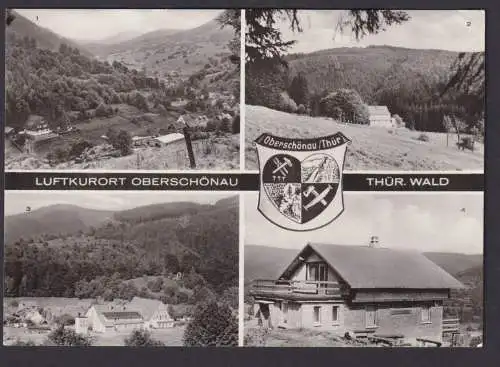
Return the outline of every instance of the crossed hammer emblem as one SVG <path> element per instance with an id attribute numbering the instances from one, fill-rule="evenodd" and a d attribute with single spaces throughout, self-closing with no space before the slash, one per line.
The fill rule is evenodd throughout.
<path id="1" fill-rule="evenodd" d="M 328 202 L 324 199 L 333 188 L 331 185 L 328 185 L 321 193 L 317 192 L 314 186 L 310 185 L 306 190 L 307 191 L 303 192 L 304 197 L 308 198 L 311 195 L 315 196 L 314 197 L 308 204 L 304 206 L 304 209 L 308 210 L 313 207 L 317 204 L 320 203 L 324 206 L 328 206 Z"/>

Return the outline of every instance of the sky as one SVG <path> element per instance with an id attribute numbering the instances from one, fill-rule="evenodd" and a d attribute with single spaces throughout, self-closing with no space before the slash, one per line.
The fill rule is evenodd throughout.
<path id="1" fill-rule="evenodd" d="M 101 40 L 123 32 L 132 32 L 138 35 L 160 29 L 190 29 L 201 25 L 215 18 L 223 10 L 216 10 L 160 9 L 15 9 L 18 13 L 26 17 L 38 25 L 48 29 L 64 37 L 76 40 Z"/>
<path id="2" fill-rule="evenodd" d="M 142 192 L 120 191 L 107 192 L 105 191 L 5 191 L 5 215 L 11 215 L 25 212 L 27 206 L 33 210 L 42 207 L 57 204 L 71 204 L 86 208 L 104 210 L 124 210 L 146 205 L 182 201 L 188 201 L 202 204 L 215 202 L 226 197 L 234 196 L 234 193 L 197 193 L 175 192 L 167 193 L 159 191 L 146 191 Z"/>
<path id="3" fill-rule="evenodd" d="M 280 27 L 286 40 L 297 39 L 297 43 L 289 52 L 307 52 L 338 47 L 362 47 L 370 45 L 386 45 L 422 49 L 439 49 L 455 51 L 484 51 L 485 45 L 485 12 L 480 10 L 409 10 L 410 20 L 400 25 L 394 25 L 387 28 L 387 30 L 376 35 L 370 35 L 357 42 L 349 30 L 342 35 L 335 29 L 340 18 L 346 16 L 346 11 L 338 10 L 299 10 L 299 17 L 303 29 L 303 33 L 293 33 L 289 28 L 289 23 L 285 22 L 281 23 Z"/>
<path id="4" fill-rule="evenodd" d="M 379 245 L 390 248 L 414 250 L 425 252 L 452 252 L 472 254 L 483 254 L 483 193 L 446 193 L 403 193 L 380 194 L 364 193 L 344 193 L 344 212 L 332 223 L 320 229 L 309 232 L 296 232 L 283 230 L 271 223 L 257 210 L 258 193 L 245 193 L 244 207 L 245 213 L 245 244 L 297 249 L 301 249 L 308 242 L 319 242 L 346 245 L 367 245 L 371 235 L 379 236 Z M 460 210 L 465 207 L 465 212 Z"/>

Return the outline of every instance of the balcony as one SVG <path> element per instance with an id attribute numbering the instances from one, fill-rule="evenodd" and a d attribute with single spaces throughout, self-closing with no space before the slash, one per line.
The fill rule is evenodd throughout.
<path id="1" fill-rule="evenodd" d="M 259 298 L 273 298 L 299 300 L 324 300 L 341 298 L 344 293 L 342 287 L 338 282 L 326 281 L 283 280 L 269 280 L 259 279 L 253 281 L 251 286 L 250 293 L 253 296 Z"/>

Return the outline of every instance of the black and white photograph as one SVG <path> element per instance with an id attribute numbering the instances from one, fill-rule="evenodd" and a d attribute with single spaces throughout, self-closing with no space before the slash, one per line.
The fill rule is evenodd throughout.
<path id="1" fill-rule="evenodd" d="M 245 167 L 250 170 L 259 169 L 255 140 L 264 133 L 287 138 L 316 138 L 340 131 L 353 141 L 347 150 L 345 169 L 350 171 L 371 170 L 414 171 L 482 171 L 484 167 L 485 98 L 485 12 L 481 10 L 383 10 L 379 9 L 353 10 L 247 9 L 245 16 Z"/>
<path id="2" fill-rule="evenodd" d="M 80 169 L 123 170 L 178 170 L 183 169 L 240 170 L 240 63 L 241 33 L 240 10 L 153 9 L 8 9 L 6 24 L 5 63 L 5 170 L 71 170 Z"/>
<path id="3" fill-rule="evenodd" d="M 65 191 L 7 191 L 5 201 L 4 295 L 3 302 L 3 346 L 127 346 L 131 347 L 192 346 L 221 347 L 238 345 L 239 223 L 239 197 L 230 193 L 197 193 Z"/>
<path id="4" fill-rule="evenodd" d="M 255 208 L 256 194 L 244 194 L 245 228 L 244 239 L 244 345 L 251 347 L 483 347 L 483 193 L 394 193 L 350 193 L 345 195 L 346 209 L 342 216 L 331 224 L 315 231 L 298 233 L 281 229 L 266 219 Z"/>

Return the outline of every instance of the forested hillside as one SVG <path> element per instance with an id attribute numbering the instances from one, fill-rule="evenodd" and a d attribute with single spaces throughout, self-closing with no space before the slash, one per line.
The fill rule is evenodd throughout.
<path id="1" fill-rule="evenodd" d="M 444 115 L 455 115 L 470 126 L 478 123 L 477 118 L 467 107 L 477 102 L 472 95 L 454 93 L 443 95 L 443 90 L 454 70 L 455 63 L 460 56 L 458 52 L 439 50 L 411 49 L 387 46 L 371 46 L 364 48 L 337 48 L 319 51 L 307 54 L 292 54 L 285 57 L 288 66 L 277 65 L 260 67 L 256 64 L 250 66 L 250 75 L 247 76 L 248 104 L 258 104 L 290 112 L 299 112 L 296 107 L 303 103 L 305 107 L 301 113 L 308 111 L 312 116 L 325 115 L 321 108 L 321 100 L 331 93 L 343 89 L 356 91 L 361 97 L 364 104 L 371 105 L 386 105 L 392 115 L 400 115 L 408 128 L 424 131 L 446 131 L 443 121 Z M 290 102 L 287 98 L 278 98 L 277 95 L 284 92 L 288 93 L 294 100 Z M 304 98 L 294 98 L 298 93 L 296 88 L 303 89 Z M 305 82 L 293 84 L 297 77 L 305 78 Z"/>
<path id="2" fill-rule="evenodd" d="M 32 238 L 14 239 L 5 247 L 5 294 L 11 296 L 98 297 L 98 296 L 131 298 L 135 295 L 154 297 L 168 296 L 184 303 L 186 296 L 177 294 L 181 288 L 192 289 L 187 294 L 197 298 L 202 294 L 225 294 L 238 285 L 238 198 L 234 198 L 212 205 L 202 205 L 181 203 L 175 215 L 172 203 L 164 205 L 165 213 L 161 213 L 161 206 L 143 207 L 115 213 L 112 219 L 84 229 L 76 228 L 73 233 L 59 234 L 38 234 Z M 135 288 L 127 281 L 144 275 L 164 277 L 159 286 L 152 285 L 154 295 L 147 294 L 148 290 Z M 179 272 L 183 273 L 182 281 L 177 282 L 174 290 L 166 284 Z M 45 216 L 50 217 L 53 212 L 47 211 Z M 21 218 L 15 216 L 11 222 Z M 166 289 L 161 291 L 164 282 Z M 148 207 L 153 213 L 148 214 Z"/>

